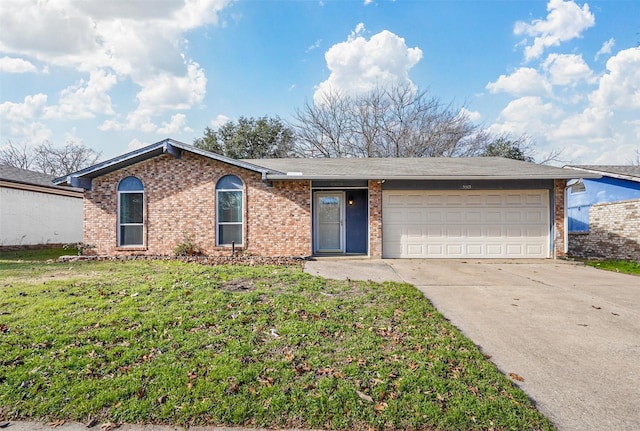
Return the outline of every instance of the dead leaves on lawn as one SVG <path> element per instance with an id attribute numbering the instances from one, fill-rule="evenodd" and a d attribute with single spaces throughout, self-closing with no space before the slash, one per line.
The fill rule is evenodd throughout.
<path id="1" fill-rule="evenodd" d="M 517 374 L 512 372 L 510 372 L 509 375 L 512 379 L 520 382 L 524 382 L 525 380 L 524 378 Z"/>

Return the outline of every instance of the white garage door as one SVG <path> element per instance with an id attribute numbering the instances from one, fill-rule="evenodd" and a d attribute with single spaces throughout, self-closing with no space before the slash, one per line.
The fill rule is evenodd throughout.
<path id="1" fill-rule="evenodd" d="M 383 257 L 393 258 L 549 258 L 549 199 L 547 190 L 469 191 L 383 191 Z"/>

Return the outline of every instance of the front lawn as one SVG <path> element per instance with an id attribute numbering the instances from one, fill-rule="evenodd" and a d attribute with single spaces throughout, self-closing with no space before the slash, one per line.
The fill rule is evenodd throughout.
<path id="1" fill-rule="evenodd" d="M 633 261 L 619 260 L 602 260 L 598 261 L 594 260 L 586 260 L 584 264 L 600 269 L 608 270 L 610 271 L 623 273 L 636 275 L 640 275 L 640 262 Z"/>
<path id="2" fill-rule="evenodd" d="M 456 430 L 479 429 L 512 430 L 553 429 L 550 423 L 533 407 L 527 397 L 431 306 L 413 286 L 405 284 L 343 281 L 332 281 L 304 274 L 299 267 L 249 266 L 211 266 L 173 261 L 39 263 L 0 261 L 0 419 L 62 419 L 186 425 L 233 425 L 361 430 L 375 429 Z"/>
<path id="3" fill-rule="evenodd" d="M 6 260 L 7 261 L 43 261 L 51 259 L 57 259 L 61 256 L 68 255 L 78 255 L 78 249 L 74 246 L 69 246 L 67 247 L 39 248 L 12 250 L 0 250 L 0 261 Z"/>

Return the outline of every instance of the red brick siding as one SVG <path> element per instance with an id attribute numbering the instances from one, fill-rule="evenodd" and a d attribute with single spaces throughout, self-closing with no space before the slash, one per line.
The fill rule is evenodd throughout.
<path id="1" fill-rule="evenodd" d="M 566 180 L 554 180 L 554 206 L 553 210 L 554 218 L 553 222 L 554 228 L 554 236 L 553 240 L 554 248 L 552 257 L 563 257 L 566 255 L 565 248 L 565 196 Z"/>
<path id="2" fill-rule="evenodd" d="M 135 254 L 158 255 L 172 255 L 175 247 L 184 240 L 185 233 L 194 234 L 198 244 L 206 255 L 230 255 L 230 247 L 216 247 L 215 198 L 215 184 L 223 175 L 232 174 L 237 176 L 244 182 L 244 244 L 237 247 L 253 254 L 265 256 L 288 256 L 309 255 L 311 248 L 309 182 L 276 182 L 272 188 L 263 183 L 260 174 L 185 152 L 180 160 L 168 155 L 155 157 L 94 179 L 91 191 L 85 192 L 84 216 L 85 220 L 84 242 L 95 247 L 92 252 L 99 255 Z M 120 180 L 130 175 L 139 178 L 145 187 L 145 246 L 136 248 L 117 248 L 117 186 Z"/>
<path id="3" fill-rule="evenodd" d="M 382 256 L 382 184 L 376 180 L 369 180 L 368 184 L 369 190 L 369 256 L 373 258 L 381 258 Z"/>

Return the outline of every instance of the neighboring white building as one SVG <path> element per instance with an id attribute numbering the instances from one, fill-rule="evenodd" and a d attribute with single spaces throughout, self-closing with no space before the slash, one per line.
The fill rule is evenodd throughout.
<path id="1" fill-rule="evenodd" d="M 82 241 L 83 229 L 83 194 L 81 189 L 53 185 L 52 181 L 54 177 L 37 172 L 17 168 L 5 165 L 0 165 L 0 247 L 11 246 L 78 243 Z"/>

